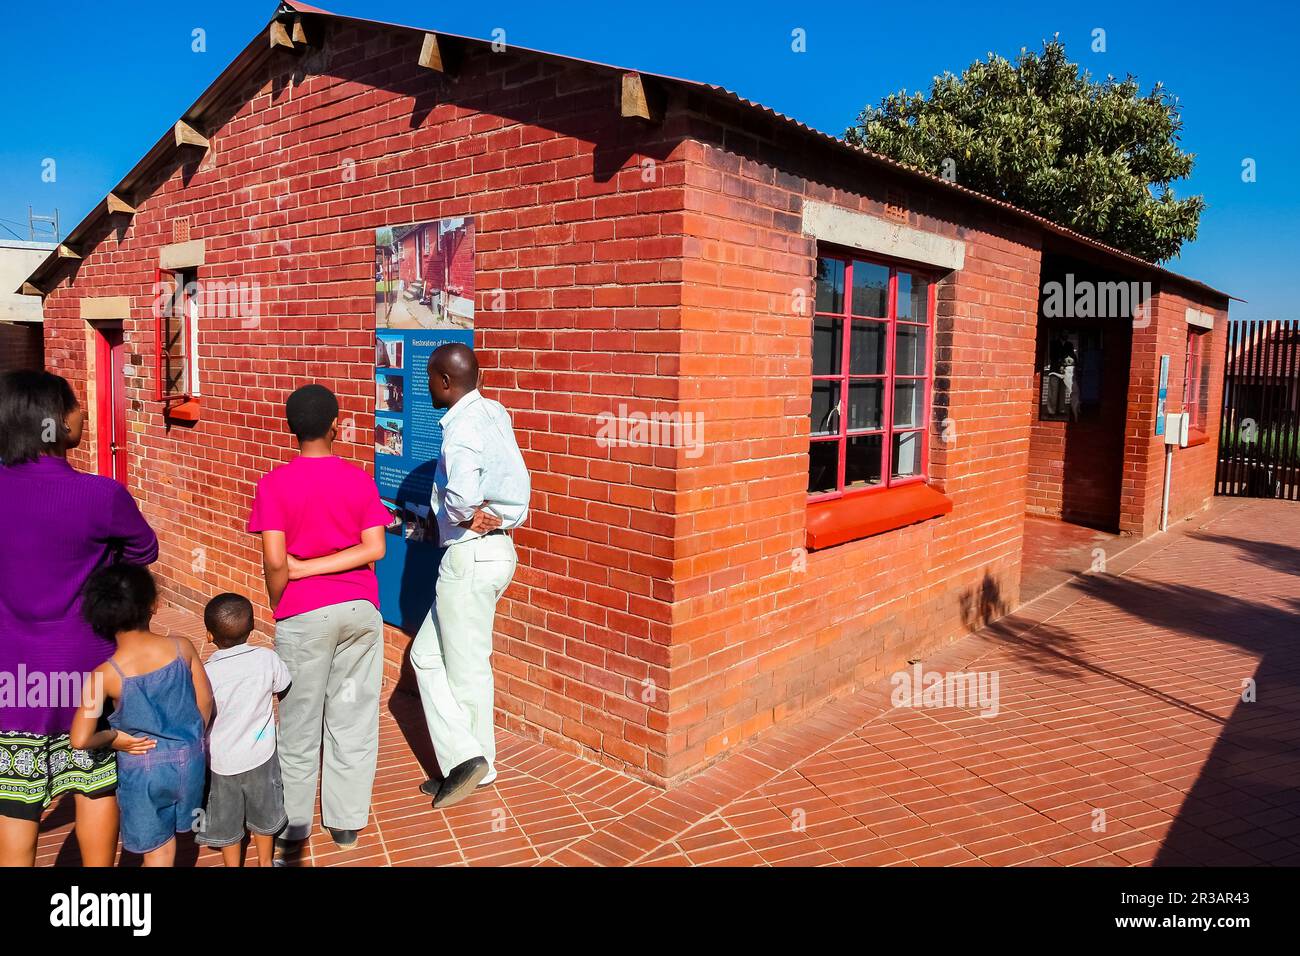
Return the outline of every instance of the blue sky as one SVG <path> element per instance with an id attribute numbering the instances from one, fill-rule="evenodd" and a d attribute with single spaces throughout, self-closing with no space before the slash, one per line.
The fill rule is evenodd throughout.
<path id="1" fill-rule="evenodd" d="M 1295 223 L 1300 217 L 1300 130 L 1294 62 L 1300 15 L 1294 3 L 1213 4 L 1200 0 L 1182 3 L 1173 17 L 1142 3 L 1091 2 L 1056 11 L 1045 3 L 933 4 L 801 4 L 752 0 L 743 4 L 674 0 L 647 2 L 497 2 L 440 4 L 410 0 L 320 0 L 332 11 L 488 38 L 500 27 L 513 44 L 716 83 L 838 135 L 863 105 L 899 88 L 926 88 L 935 73 L 957 71 L 990 50 L 1010 57 L 1058 32 L 1072 57 L 1097 75 L 1134 73 L 1145 88 L 1158 79 L 1180 98 L 1184 111 L 1183 147 L 1198 154 L 1197 168 L 1179 193 L 1201 192 L 1208 200 L 1199 239 L 1168 265 L 1251 302 L 1232 306 L 1234 316 L 1293 317 L 1291 280 L 1300 252 Z M 274 0 L 103 3 L 68 0 L 54 5 L 26 0 L 7 9 L 0 73 L 0 235 L 27 237 L 27 210 L 60 211 L 66 233 L 107 192 L 272 16 Z M 806 31 L 807 52 L 791 52 L 791 30 Z M 1242 182 L 1244 158 L 1256 160 L 1257 182 Z M 1106 30 L 1106 53 L 1091 52 L 1095 28 Z M 192 51 L 194 29 L 205 30 L 206 52 Z M 56 160 L 54 183 L 41 179 L 47 157 Z"/>

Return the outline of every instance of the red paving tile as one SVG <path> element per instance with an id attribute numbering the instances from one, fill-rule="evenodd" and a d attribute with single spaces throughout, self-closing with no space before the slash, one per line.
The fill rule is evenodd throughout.
<path id="1" fill-rule="evenodd" d="M 425 775 L 407 737 L 421 735 L 417 702 L 395 694 L 384 709 L 373 821 L 354 850 L 340 851 L 319 830 L 307 845 L 301 865 L 994 866 L 1099 866 L 1300 863 L 1300 693 L 1290 678 L 1300 665 L 1300 507 L 1291 502 L 1221 501 L 1202 519 L 1138 544 L 1080 529 L 1060 532 L 1032 519 L 1025 561 L 1064 549 L 1076 560 L 1096 545 L 1108 550 L 1107 574 L 1036 576 L 1052 588 L 1008 617 L 923 661 L 926 670 L 998 673 L 998 713 L 986 718 L 975 708 L 891 707 L 886 683 L 828 705 L 801 722 L 779 727 L 669 792 L 532 741 L 501 732 L 498 781 L 448 812 L 435 811 L 417 788 Z M 42 825 L 39 863 L 76 864 L 69 806 L 55 806 Z M 219 865 L 219 855 L 185 842 L 178 853 L 182 864 Z M 167 610 L 159 624 L 195 639 L 197 621 Z M 1242 701 L 1247 681 L 1254 681 L 1255 701 Z"/>
<path id="2" fill-rule="evenodd" d="M 1098 530 L 1056 519 L 1034 515 L 1026 515 L 1023 544 L 1021 589 L 1022 601 L 1033 599 L 1092 567 L 1097 549 L 1108 555 L 1134 542 L 1115 533 Z"/>

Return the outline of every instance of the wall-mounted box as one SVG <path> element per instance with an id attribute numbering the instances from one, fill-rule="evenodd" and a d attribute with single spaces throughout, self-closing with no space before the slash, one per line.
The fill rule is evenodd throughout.
<path id="1" fill-rule="evenodd" d="M 1187 447 L 1190 435 L 1190 416 L 1185 413 L 1168 413 L 1165 417 L 1165 428 L 1164 439 L 1166 445 L 1175 445 L 1181 447 Z"/>

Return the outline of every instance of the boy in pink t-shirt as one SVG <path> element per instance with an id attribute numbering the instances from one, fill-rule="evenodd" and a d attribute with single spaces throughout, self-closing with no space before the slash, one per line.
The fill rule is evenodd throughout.
<path id="1" fill-rule="evenodd" d="M 267 473 L 258 483 L 247 530 L 261 534 L 266 586 L 276 622 L 275 649 L 293 679 L 280 705 L 279 756 L 288 824 L 277 844 L 284 853 L 310 835 L 319 774 L 323 824 L 340 847 L 353 846 L 368 819 L 377 758 L 379 701 L 383 662 L 383 625 L 378 606 L 378 586 L 372 563 L 385 556 L 385 528 L 390 518 L 368 473 L 332 454 L 339 407 L 331 390 L 315 383 L 293 391 L 286 404 L 286 417 L 299 445 L 299 456 Z M 322 727 L 329 727 L 321 763 Z"/>

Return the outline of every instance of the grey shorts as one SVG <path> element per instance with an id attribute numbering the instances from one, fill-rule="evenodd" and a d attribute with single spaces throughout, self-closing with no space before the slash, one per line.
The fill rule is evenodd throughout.
<path id="1" fill-rule="evenodd" d="M 196 842 L 211 847 L 229 846 L 242 841 L 246 830 L 261 835 L 275 835 L 287 824 L 278 754 L 272 754 L 271 758 L 259 767 L 234 775 L 210 774 L 208 795 L 203 826 L 196 829 Z"/>

